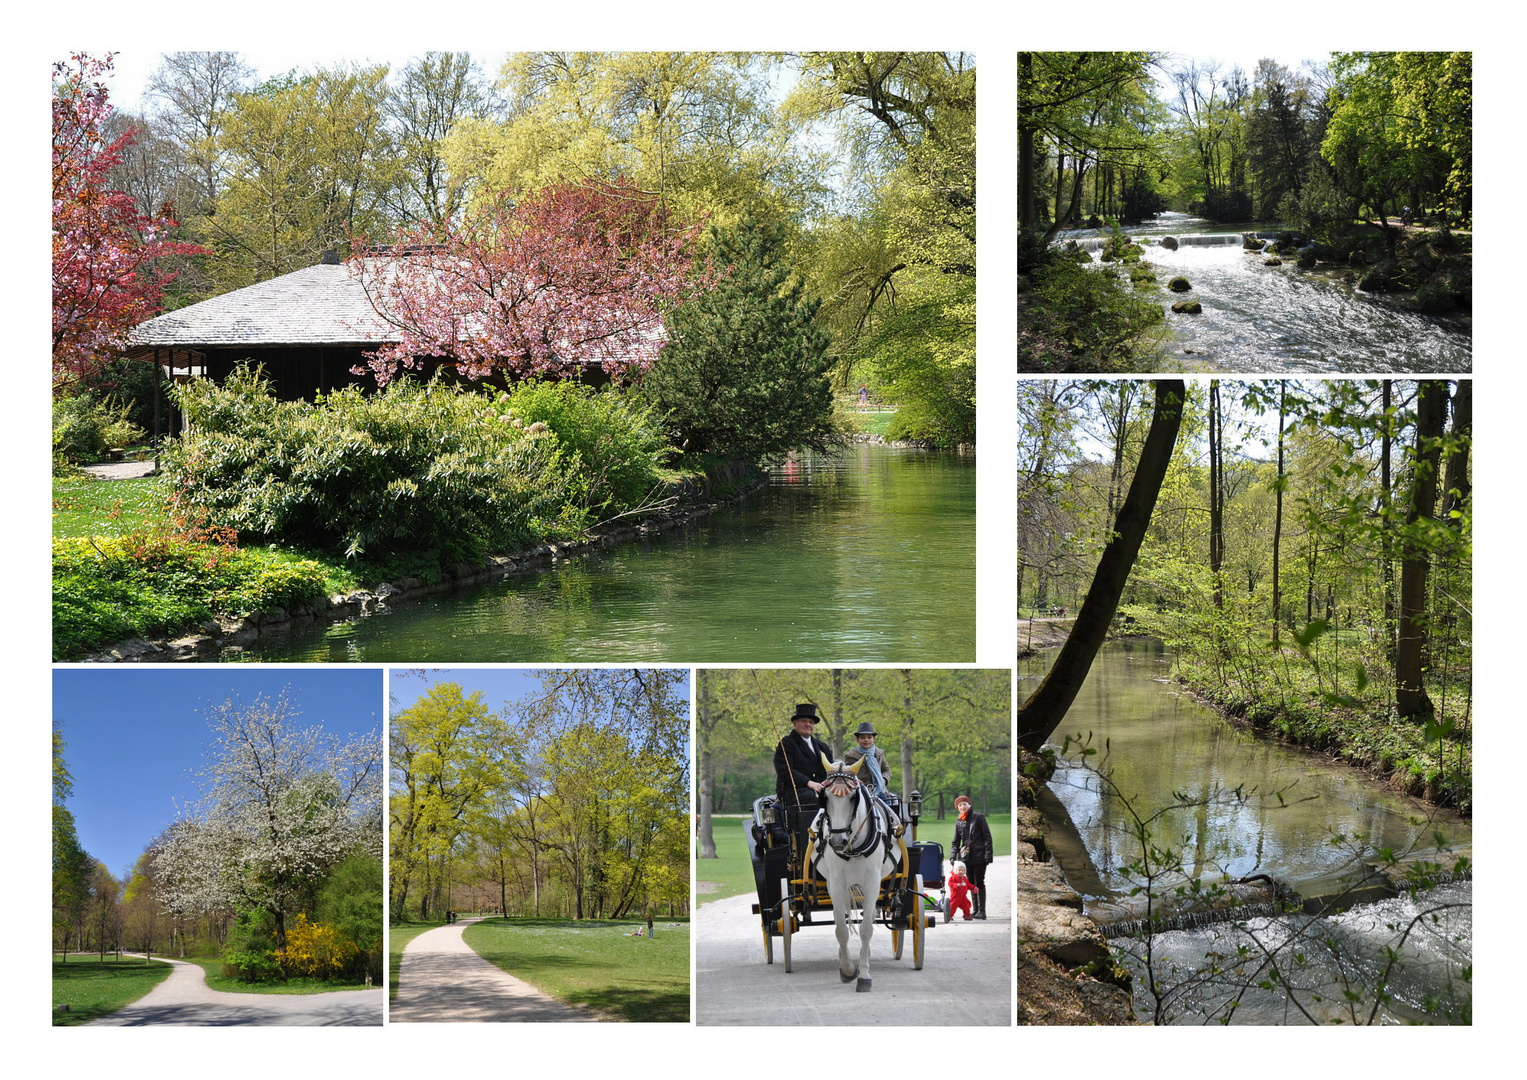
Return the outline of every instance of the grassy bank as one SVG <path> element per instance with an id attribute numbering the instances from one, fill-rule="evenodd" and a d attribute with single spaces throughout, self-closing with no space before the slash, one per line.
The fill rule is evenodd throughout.
<path id="1" fill-rule="evenodd" d="M 333 981 L 302 977 L 254 982 L 223 976 L 224 962 L 220 959 L 204 959 L 188 958 L 187 962 L 195 964 L 203 969 L 207 986 L 212 990 L 229 993 L 280 995 L 306 995 L 342 991 L 351 991 L 368 989 L 363 981 Z"/>
<path id="2" fill-rule="evenodd" d="M 689 1018 L 689 969 L 690 937 L 688 920 L 658 919 L 653 938 L 629 936 L 646 921 L 562 920 L 527 918 L 497 918 L 465 927 L 464 939 L 472 949 L 495 965 L 565 1003 L 591 1007 L 624 1021 L 686 1023 Z"/>
<path id="3" fill-rule="evenodd" d="M 52 977 L 54 1014 L 53 1026 L 77 1026 L 108 1015 L 144 996 L 170 974 L 172 965 L 158 960 L 77 957 L 64 961 L 54 960 Z M 58 1005 L 70 1006 L 67 1012 L 55 1011 Z"/>

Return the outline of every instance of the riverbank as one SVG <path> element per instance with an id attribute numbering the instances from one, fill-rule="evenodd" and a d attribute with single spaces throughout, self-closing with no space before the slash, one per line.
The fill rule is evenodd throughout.
<path id="1" fill-rule="evenodd" d="M 1021 1025 L 1125 1025 L 1135 1023 L 1128 978 L 1117 963 L 1101 930 L 1083 911 L 1082 897 L 1067 883 L 1059 865 L 1050 860 L 1043 816 L 1036 805 L 1036 793 L 1053 772 L 1053 764 L 1043 757 L 1021 752 L 1021 771 L 1015 815 L 1017 884 L 1015 895 L 1017 1022 Z"/>
<path id="2" fill-rule="evenodd" d="M 1466 818 L 1472 815 L 1472 737 L 1451 741 L 1428 737 L 1427 726 L 1378 715 L 1348 705 L 1319 700 L 1286 699 L 1281 701 L 1252 700 L 1198 682 L 1179 672 L 1172 677 L 1193 697 L 1231 723 L 1262 737 L 1323 754 L 1345 765 L 1355 767 L 1392 790 L 1434 805 L 1453 809 Z"/>
<path id="3" fill-rule="evenodd" d="M 236 614 L 215 614 L 212 619 L 182 624 L 161 634 L 128 638 L 81 656 L 82 662 L 159 662 L 197 659 L 252 644 L 267 635 L 318 622 L 338 622 L 407 602 L 496 580 L 514 573 L 548 568 L 563 560 L 582 553 L 640 541 L 683 526 L 743 500 L 767 484 L 766 474 L 750 464 L 731 463 L 713 467 L 706 475 L 676 482 L 659 502 L 672 504 L 612 527 L 596 528 L 579 540 L 543 543 L 521 551 L 490 555 L 478 560 L 440 566 L 430 581 L 415 573 L 338 593 L 316 595 L 281 606 L 271 606 Z"/>

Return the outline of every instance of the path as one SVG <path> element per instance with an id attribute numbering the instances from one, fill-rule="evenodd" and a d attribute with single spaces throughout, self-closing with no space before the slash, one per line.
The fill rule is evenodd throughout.
<path id="1" fill-rule="evenodd" d="M 561 1003 L 483 959 L 463 941 L 464 926 L 483 920 L 479 915 L 422 933 L 407 944 L 401 957 L 397 995 L 389 1010 L 389 1022 L 572 1022 L 601 1020 L 602 1016 Z"/>
<path id="2" fill-rule="evenodd" d="M 114 480 L 138 478 L 149 475 L 155 470 L 157 463 L 154 459 L 145 461 L 106 463 L 82 466 L 84 472 L 99 480 Z"/>
<path id="3" fill-rule="evenodd" d="M 877 924 L 871 942 L 873 991 L 861 995 L 838 978 L 836 937 L 831 924 L 805 926 L 792 940 L 792 974 L 784 973 L 781 941 L 774 940 L 774 964 L 765 963 L 759 919 L 750 909 L 757 896 L 746 894 L 700 905 L 693 922 L 696 939 L 695 1017 L 697 1025 L 859 1026 L 951 1025 L 956 1026 L 1007 1026 L 1011 1023 L 1012 957 L 1011 899 L 1015 866 L 1012 856 L 1002 856 L 988 868 L 988 920 L 945 924 L 941 919 L 926 931 L 924 969 L 913 970 L 911 940 L 906 942 L 902 961 L 893 960 L 888 929 Z M 850 950 L 857 956 L 857 946 L 851 939 Z"/>
<path id="4" fill-rule="evenodd" d="M 383 991 L 379 989 L 291 995 L 235 993 L 214 990 L 206 985 L 204 968 L 192 963 L 155 956 L 174 965 L 171 974 L 144 997 L 106 1017 L 91 1021 L 87 1026 L 381 1026 Z"/>

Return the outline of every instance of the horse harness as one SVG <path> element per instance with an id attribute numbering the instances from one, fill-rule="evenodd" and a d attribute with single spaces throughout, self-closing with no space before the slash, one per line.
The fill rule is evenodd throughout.
<path id="1" fill-rule="evenodd" d="M 880 813 L 858 780 L 841 766 L 827 774 L 823 784 L 823 794 L 838 797 L 852 796 L 855 800 L 855 810 L 850 816 L 848 825 L 839 829 L 832 828 L 825 806 L 819 810 L 811 826 L 811 832 L 825 839 L 827 848 L 844 861 L 866 857 L 872 854 L 883 844 L 894 861 L 897 853 L 891 849 L 890 840 L 894 832 L 888 821 L 883 829 L 880 824 Z M 861 810 L 864 814 L 866 834 L 858 843 L 842 852 L 832 845 L 832 837 L 852 835 Z"/>

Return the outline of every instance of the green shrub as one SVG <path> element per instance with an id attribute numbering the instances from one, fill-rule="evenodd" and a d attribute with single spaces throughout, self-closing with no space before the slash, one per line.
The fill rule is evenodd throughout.
<path id="1" fill-rule="evenodd" d="M 1110 273 L 1088 269 L 1066 261 L 1057 261 L 1035 273 L 1035 296 L 1042 302 L 1035 311 L 1036 330 L 1065 343 L 1076 366 L 1107 370 L 1131 358 L 1140 335 L 1165 318 L 1161 307 L 1155 302 L 1138 298 L 1123 289 Z"/>
<path id="2" fill-rule="evenodd" d="M 56 462 L 96 461 L 106 456 L 109 449 L 137 444 L 146 439 L 145 431 L 129 421 L 127 406 L 117 404 L 110 399 L 98 399 L 88 393 L 71 397 L 55 398 L 53 403 L 52 432 L 53 455 Z"/>
<path id="3" fill-rule="evenodd" d="M 235 978 L 245 982 L 258 982 L 285 979 L 285 972 L 273 954 L 249 950 L 226 951 L 223 956 L 223 975 L 227 978 Z"/>
<path id="4" fill-rule="evenodd" d="M 514 426 L 493 399 L 483 393 L 439 383 L 400 379 L 370 397 L 351 387 L 309 403 L 276 401 L 266 380 L 244 369 L 220 384 L 198 379 L 175 392 L 192 430 L 160 457 L 169 482 L 171 512 L 178 520 L 234 529 L 241 536 L 356 555 L 435 549 L 446 560 L 474 557 L 486 551 L 508 549 L 542 537 L 565 535 L 582 524 L 564 513 L 569 487 L 563 454 L 555 441 Z"/>
<path id="5" fill-rule="evenodd" d="M 563 464 L 571 491 L 587 510 L 618 512 L 633 509 L 648 503 L 661 480 L 659 471 L 666 450 L 653 409 L 630 394 L 611 388 L 600 391 L 574 382 L 544 380 L 520 384 L 509 394 L 499 394 L 498 403 L 526 430 L 543 423 L 564 453 Z"/>

